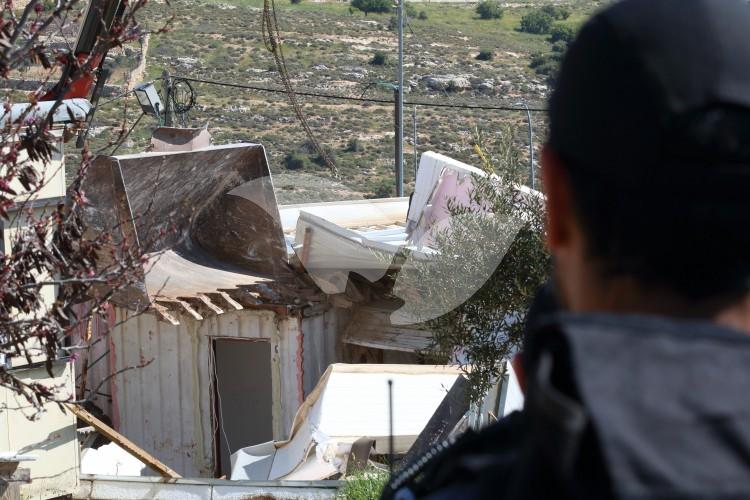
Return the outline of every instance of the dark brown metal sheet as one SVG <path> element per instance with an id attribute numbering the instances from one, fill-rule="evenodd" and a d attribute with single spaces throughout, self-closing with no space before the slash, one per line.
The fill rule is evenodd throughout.
<path id="1" fill-rule="evenodd" d="M 89 181 L 92 203 L 86 210 L 87 221 L 92 230 L 102 230 L 118 219 L 122 224 L 121 233 L 135 236 L 142 250 L 151 256 L 145 287 L 150 298 L 175 299 L 276 280 L 284 280 L 290 277 L 284 239 L 264 147 L 254 144 L 238 144 L 185 152 L 147 153 L 115 157 L 101 157 L 95 161 Z"/>

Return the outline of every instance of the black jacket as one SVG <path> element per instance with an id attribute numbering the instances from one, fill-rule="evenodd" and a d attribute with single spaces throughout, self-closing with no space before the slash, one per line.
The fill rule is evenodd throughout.
<path id="1" fill-rule="evenodd" d="M 526 358 L 528 388 L 525 409 L 478 433 L 468 433 L 410 475 L 395 475 L 383 498 L 471 499 L 476 498 L 572 498 L 667 499 L 750 498 L 750 335 L 706 323 L 676 321 L 657 317 L 564 314 L 538 327 L 528 339 Z"/>

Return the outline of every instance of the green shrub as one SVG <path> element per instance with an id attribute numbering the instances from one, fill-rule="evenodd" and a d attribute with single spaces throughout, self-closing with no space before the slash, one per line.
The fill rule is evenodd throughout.
<path id="1" fill-rule="evenodd" d="M 568 19 L 571 13 L 567 7 L 554 5 L 546 5 L 538 9 L 542 12 L 548 15 L 556 20 L 564 20 Z"/>
<path id="2" fill-rule="evenodd" d="M 546 34 L 550 32 L 554 18 L 540 10 L 535 10 L 521 17 L 520 31 L 535 34 Z"/>
<path id="3" fill-rule="evenodd" d="M 387 472 L 376 469 L 370 469 L 368 470 L 355 472 L 344 480 L 344 484 L 336 497 L 341 500 L 378 500 L 388 480 L 389 476 Z"/>
<path id="4" fill-rule="evenodd" d="M 561 52 L 554 52 L 545 54 L 537 53 L 532 55 L 529 67 L 534 70 L 536 74 L 546 77 L 547 82 L 550 84 L 554 84 L 556 80 L 557 74 L 563 55 Z"/>
<path id="5" fill-rule="evenodd" d="M 409 2 L 405 2 L 404 5 L 404 11 L 408 19 L 409 18 L 416 18 L 418 14 L 416 9 L 413 4 Z"/>
<path id="6" fill-rule="evenodd" d="M 388 30 L 393 32 L 397 32 L 398 28 L 398 20 L 396 16 L 391 16 L 389 19 L 388 26 Z"/>
<path id="7" fill-rule="evenodd" d="M 574 39 L 576 34 L 575 30 L 569 26 L 558 24 L 556 24 L 551 27 L 550 31 L 550 35 L 548 41 L 552 43 L 560 42 L 564 42 L 567 44 L 571 43 Z"/>
<path id="8" fill-rule="evenodd" d="M 418 19 L 421 20 L 427 20 L 428 18 L 427 12 L 425 11 L 420 11 L 418 15 Z"/>
<path id="9" fill-rule="evenodd" d="M 349 140 L 345 148 L 345 152 L 361 152 L 365 149 L 358 137 L 354 137 Z"/>
<path id="10" fill-rule="evenodd" d="M 386 53 L 379 51 L 373 55 L 373 57 L 370 62 L 371 65 L 382 66 L 388 64 L 388 57 Z"/>
<path id="11" fill-rule="evenodd" d="M 283 164 L 286 169 L 291 170 L 299 170 L 303 169 L 307 165 L 309 158 L 305 155 L 301 153 L 288 153 L 283 160 Z"/>
<path id="12" fill-rule="evenodd" d="M 386 13 L 391 11 L 392 7 L 392 2 L 389 0 L 351 0 L 351 6 L 365 13 L 366 17 L 370 12 L 379 13 Z"/>
<path id="13" fill-rule="evenodd" d="M 559 53 L 564 53 L 566 52 L 568 47 L 568 42 L 559 41 L 555 42 L 552 46 L 552 52 Z"/>
<path id="14" fill-rule="evenodd" d="M 325 157 L 316 150 L 314 155 L 311 159 L 312 162 L 317 165 L 323 167 L 327 166 Z M 331 162 L 335 163 L 336 159 L 336 155 L 332 148 L 328 146 L 323 145 L 322 148 L 328 158 Z"/>
<path id="15" fill-rule="evenodd" d="M 392 197 L 395 192 L 395 183 L 387 179 L 383 179 L 376 186 L 373 193 L 373 198 L 385 198 Z"/>
<path id="16" fill-rule="evenodd" d="M 476 8 L 476 12 L 481 19 L 489 20 L 487 19 L 502 19 L 504 12 L 502 8 L 499 3 L 495 0 L 484 0 L 479 2 Z"/>
<path id="17" fill-rule="evenodd" d="M 493 56 L 493 51 L 489 50 L 481 50 L 477 56 L 476 57 L 477 60 L 487 61 L 492 60 Z"/>

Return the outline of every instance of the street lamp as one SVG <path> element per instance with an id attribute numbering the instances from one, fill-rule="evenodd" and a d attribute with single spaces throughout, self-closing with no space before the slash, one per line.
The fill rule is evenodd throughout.
<path id="1" fill-rule="evenodd" d="M 110 154 L 112 157 L 129 136 L 132 131 L 138 124 L 143 117 L 148 114 L 156 117 L 161 125 L 161 112 L 163 108 L 162 102 L 157 91 L 151 82 L 141 84 L 132 89 L 142 110 L 141 114 L 126 133 L 122 136 Z"/>
<path id="2" fill-rule="evenodd" d="M 153 115 L 160 119 L 160 114 L 163 109 L 162 103 L 157 91 L 152 83 L 143 83 L 134 88 L 134 92 L 144 114 Z"/>
<path id="3" fill-rule="evenodd" d="M 534 162 L 533 131 L 531 113 L 528 106 L 525 101 L 521 102 L 515 104 L 518 106 L 522 106 L 525 108 L 527 116 L 529 137 L 529 147 L 530 163 L 531 185 L 531 189 L 536 189 L 535 160 Z"/>

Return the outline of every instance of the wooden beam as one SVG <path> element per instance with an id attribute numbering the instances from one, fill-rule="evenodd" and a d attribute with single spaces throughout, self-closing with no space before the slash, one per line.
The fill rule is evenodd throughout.
<path id="1" fill-rule="evenodd" d="M 178 479 L 182 477 L 160 461 L 115 430 L 81 407 L 75 404 L 67 404 L 66 406 L 75 415 L 80 419 L 97 430 L 100 434 L 114 442 L 142 462 L 165 478 L 172 479 Z"/>
<path id="2" fill-rule="evenodd" d="M 197 293 L 194 297 L 198 300 L 206 307 L 218 315 L 224 313 L 224 310 L 219 307 L 211 301 L 210 297 L 206 295 L 201 293 Z"/>
<path id="3" fill-rule="evenodd" d="M 158 314 L 162 319 L 176 326 L 180 324 L 178 320 L 173 316 L 169 312 L 168 308 L 161 304 L 154 302 L 151 306 Z"/>
<path id="4" fill-rule="evenodd" d="M 186 301 L 180 298 L 176 299 L 176 301 L 187 313 L 197 320 L 203 320 L 203 316 L 197 311 Z"/>
<path id="5" fill-rule="evenodd" d="M 215 302 L 221 303 L 222 301 L 229 305 L 229 308 L 236 310 L 240 310 L 244 309 L 240 303 L 236 301 L 226 292 L 219 290 L 219 291 L 205 294 Z"/>
<path id="6" fill-rule="evenodd" d="M 222 290 L 230 295 L 233 299 L 237 301 L 244 307 L 251 307 L 263 304 L 258 293 L 249 291 L 249 290 L 241 288 L 237 288 L 229 290 Z"/>

